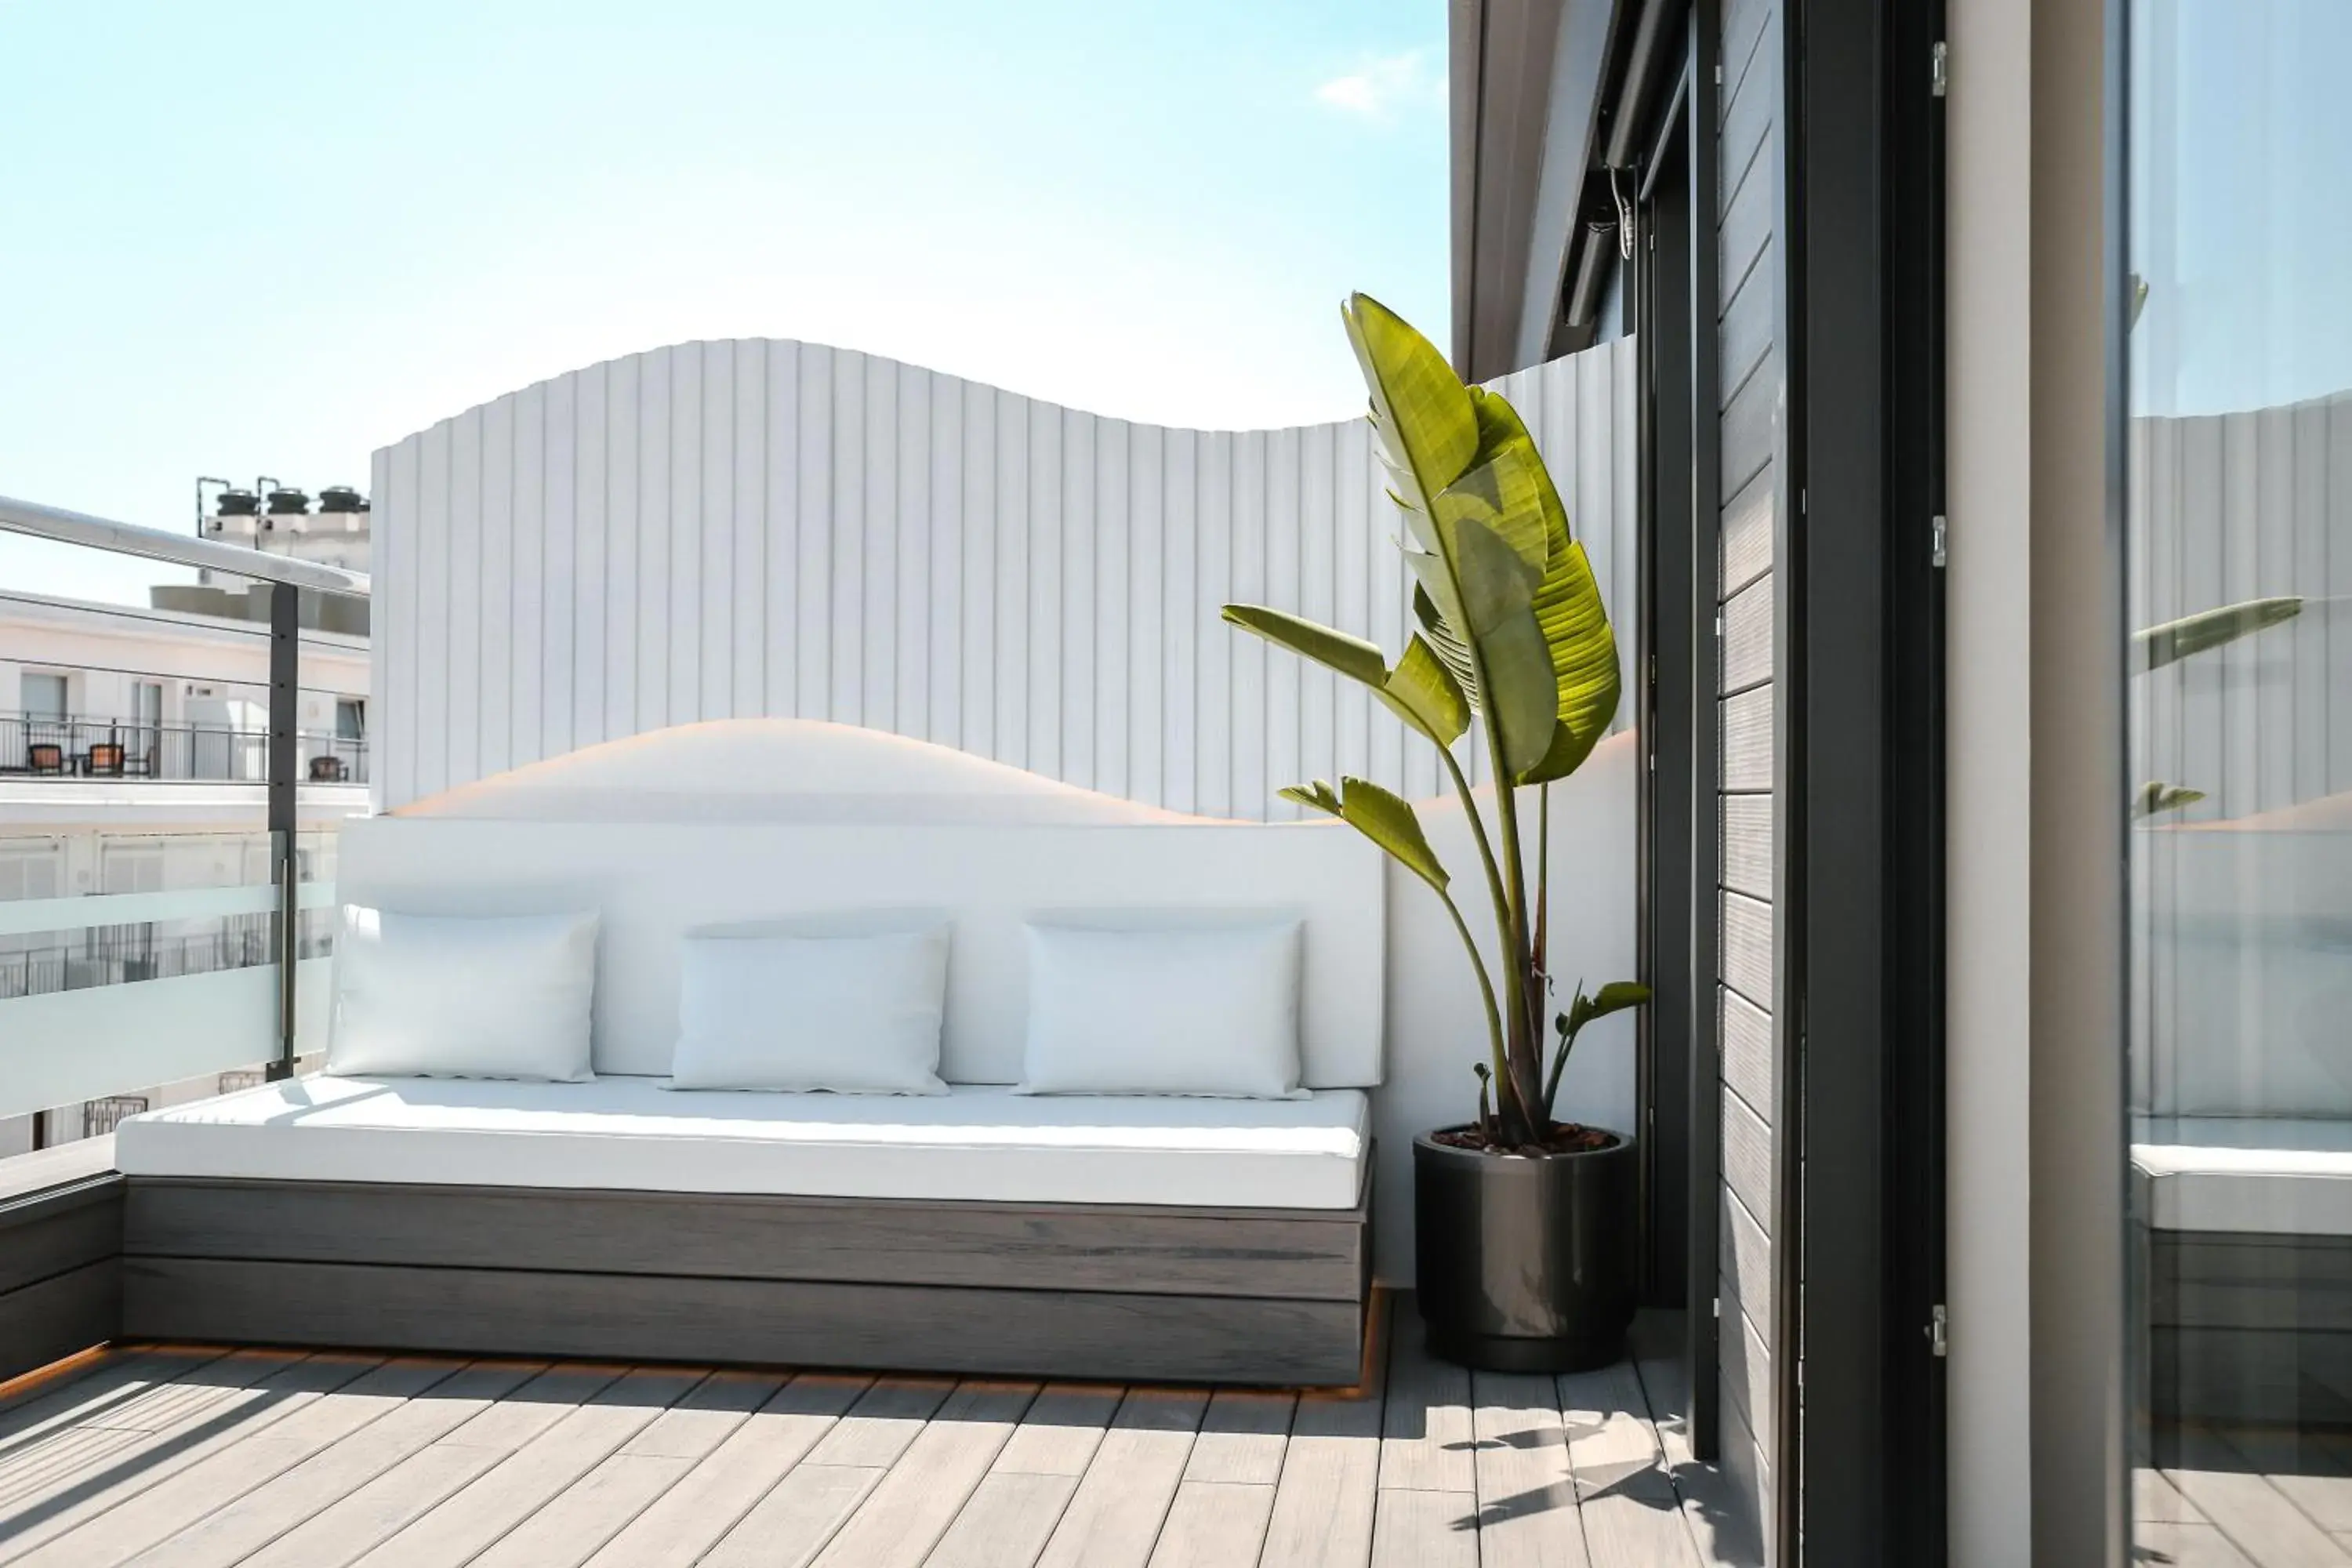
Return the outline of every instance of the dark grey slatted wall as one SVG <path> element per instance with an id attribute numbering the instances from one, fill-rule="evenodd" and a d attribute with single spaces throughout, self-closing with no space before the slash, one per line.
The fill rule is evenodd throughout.
<path id="1" fill-rule="evenodd" d="M 1776 966 L 1775 738 L 1777 452 L 1782 405 L 1780 142 L 1782 100 L 1780 21 L 1776 0 L 1727 0 L 1722 11 L 1718 221 L 1721 518 L 1717 685 L 1721 733 L 1717 805 L 1720 1054 L 1722 1077 L 1719 1321 L 1720 1433 L 1724 1459 L 1770 1539 L 1774 1184 L 1777 1110 L 1773 1019 Z"/>

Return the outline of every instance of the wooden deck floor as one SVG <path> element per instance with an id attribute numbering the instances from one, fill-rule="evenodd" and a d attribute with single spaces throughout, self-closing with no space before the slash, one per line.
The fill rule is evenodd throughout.
<path id="1" fill-rule="evenodd" d="M 2200 1568 L 2352 1568 L 2352 1436 L 2195 1423 L 2168 1428 L 2156 1436 L 2157 1464 L 2136 1470 L 2134 1542 L 2140 1563 Z"/>
<path id="2" fill-rule="evenodd" d="M 1472 1375 L 1426 1359 L 1406 1300 L 1377 1385 L 1352 1396 L 586 1364 L 125 1346 L 0 1404 L 0 1563 L 299 1568 L 653 1564 L 1202 1568 L 1426 1568 L 1510 1563 L 1689 1568 L 1756 1560 L 1715 1471 L 1690 1462 L 1676 1423 L 1651 1414 L 1679 1403 L 1667 1363 L 1646 1359 L 1568 1378 Z"/>

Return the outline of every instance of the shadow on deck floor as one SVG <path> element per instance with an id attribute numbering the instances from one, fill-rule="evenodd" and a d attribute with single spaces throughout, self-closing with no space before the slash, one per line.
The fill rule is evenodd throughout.
<path id="1" fill-rule="evenodd" d="M 0 1405 L 0 1563 L 301 1568 L 705 1564 L 1111 1568 L 1154 1565 L 1429 1568 L 1503 1561 L 1689 1568 L 1760 1560 L 1721 1473 L 1689 1459 L 1674 1363 L 1647 1354 L 1592 1373 L 1559 1377 L 1472 1374 L 1427 1358 L 1409 1297 L 1397 1298 L 1378 1383 L 1350 1395 L 582 1363 L 125 1346 Z M 1672 1320 L 1650 1320 L 1638 1342 L 1671 1344 Z"/>

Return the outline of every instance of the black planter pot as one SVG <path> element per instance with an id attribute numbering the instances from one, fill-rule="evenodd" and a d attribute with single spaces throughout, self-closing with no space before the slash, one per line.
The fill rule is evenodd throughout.
<path id="1" fill-rule="evenodd" d="M 1414 1141 L 1418 1303 L 1432 1352 L 1464 1365 L 1496 1371 L 1574 1372 L 1606 1364 L 1621 1356 L 1635 1304 L 1637 1160 L 1632 1140 L 1620 1136 L 1601 1150 L 1536 1156 L 1501 1155 L 1453 1147 L 1424 1134 Z"/>

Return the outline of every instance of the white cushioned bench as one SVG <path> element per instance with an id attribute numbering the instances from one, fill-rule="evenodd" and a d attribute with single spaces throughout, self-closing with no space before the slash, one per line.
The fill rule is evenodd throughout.
<path id="1" fill-rule="evenodd" d="M 2137 1212 L 2156 1230 L 2352 1237 L 2352 1123 L 2337 1119 L 2196 1116 L 2135 1119 L 2131 1149 Z"/>
<path id="2" fill-rule="evenodd" d="M 588 1082 L 314 1076 L 124 1121 L 124 1331 L 143 1337 L 537 1355 L 619 1356 L 1049 1376 L 1343 1385 L 1358 1380 L 1370 1275 L 1370 1089 L 1381 1081 L 1386 888 L 1379 853 L 1341 826 L 1219 823 L 1139 807 L 919 742 L 830 724 L 758 720 L 693 726 L 588 749 L 342 829 L 338 899 L 394 914 L 467 918 L 597 913 Z M 1030 923 L 1159 933 L 1274 921 L 1297 928 L 1297 1100 L 1013 1093 L 1024 1072 Z M 909 914 L 950 931 L 938 1068 L 946 1095 L 882 1096 L 665 1089 L 679 1029 L 684 940 L 810 918 L 878 920 Z M 1105 1044 L 1136 1037 L 1108 1004 Z"/>
<path id="3" fill-rule="evenodd" d="M 1360 1089 L 1320 1090 L 1306 1100 L 1221 1100 L 1161 1096 L 1021 1096 L 1002 1086 L 957 1086 L 945 1098 L 667 1090 L 653 1079 L 611 1077 L 583 1084 L 319 1077 L 269 1085 L 126 1121 L 117 1135 L 117 1166 L 128 1175 L 747 1194 L 1348 1210 L 1359 1202 L 1370 1145 L 1368 1100 Z"/>

